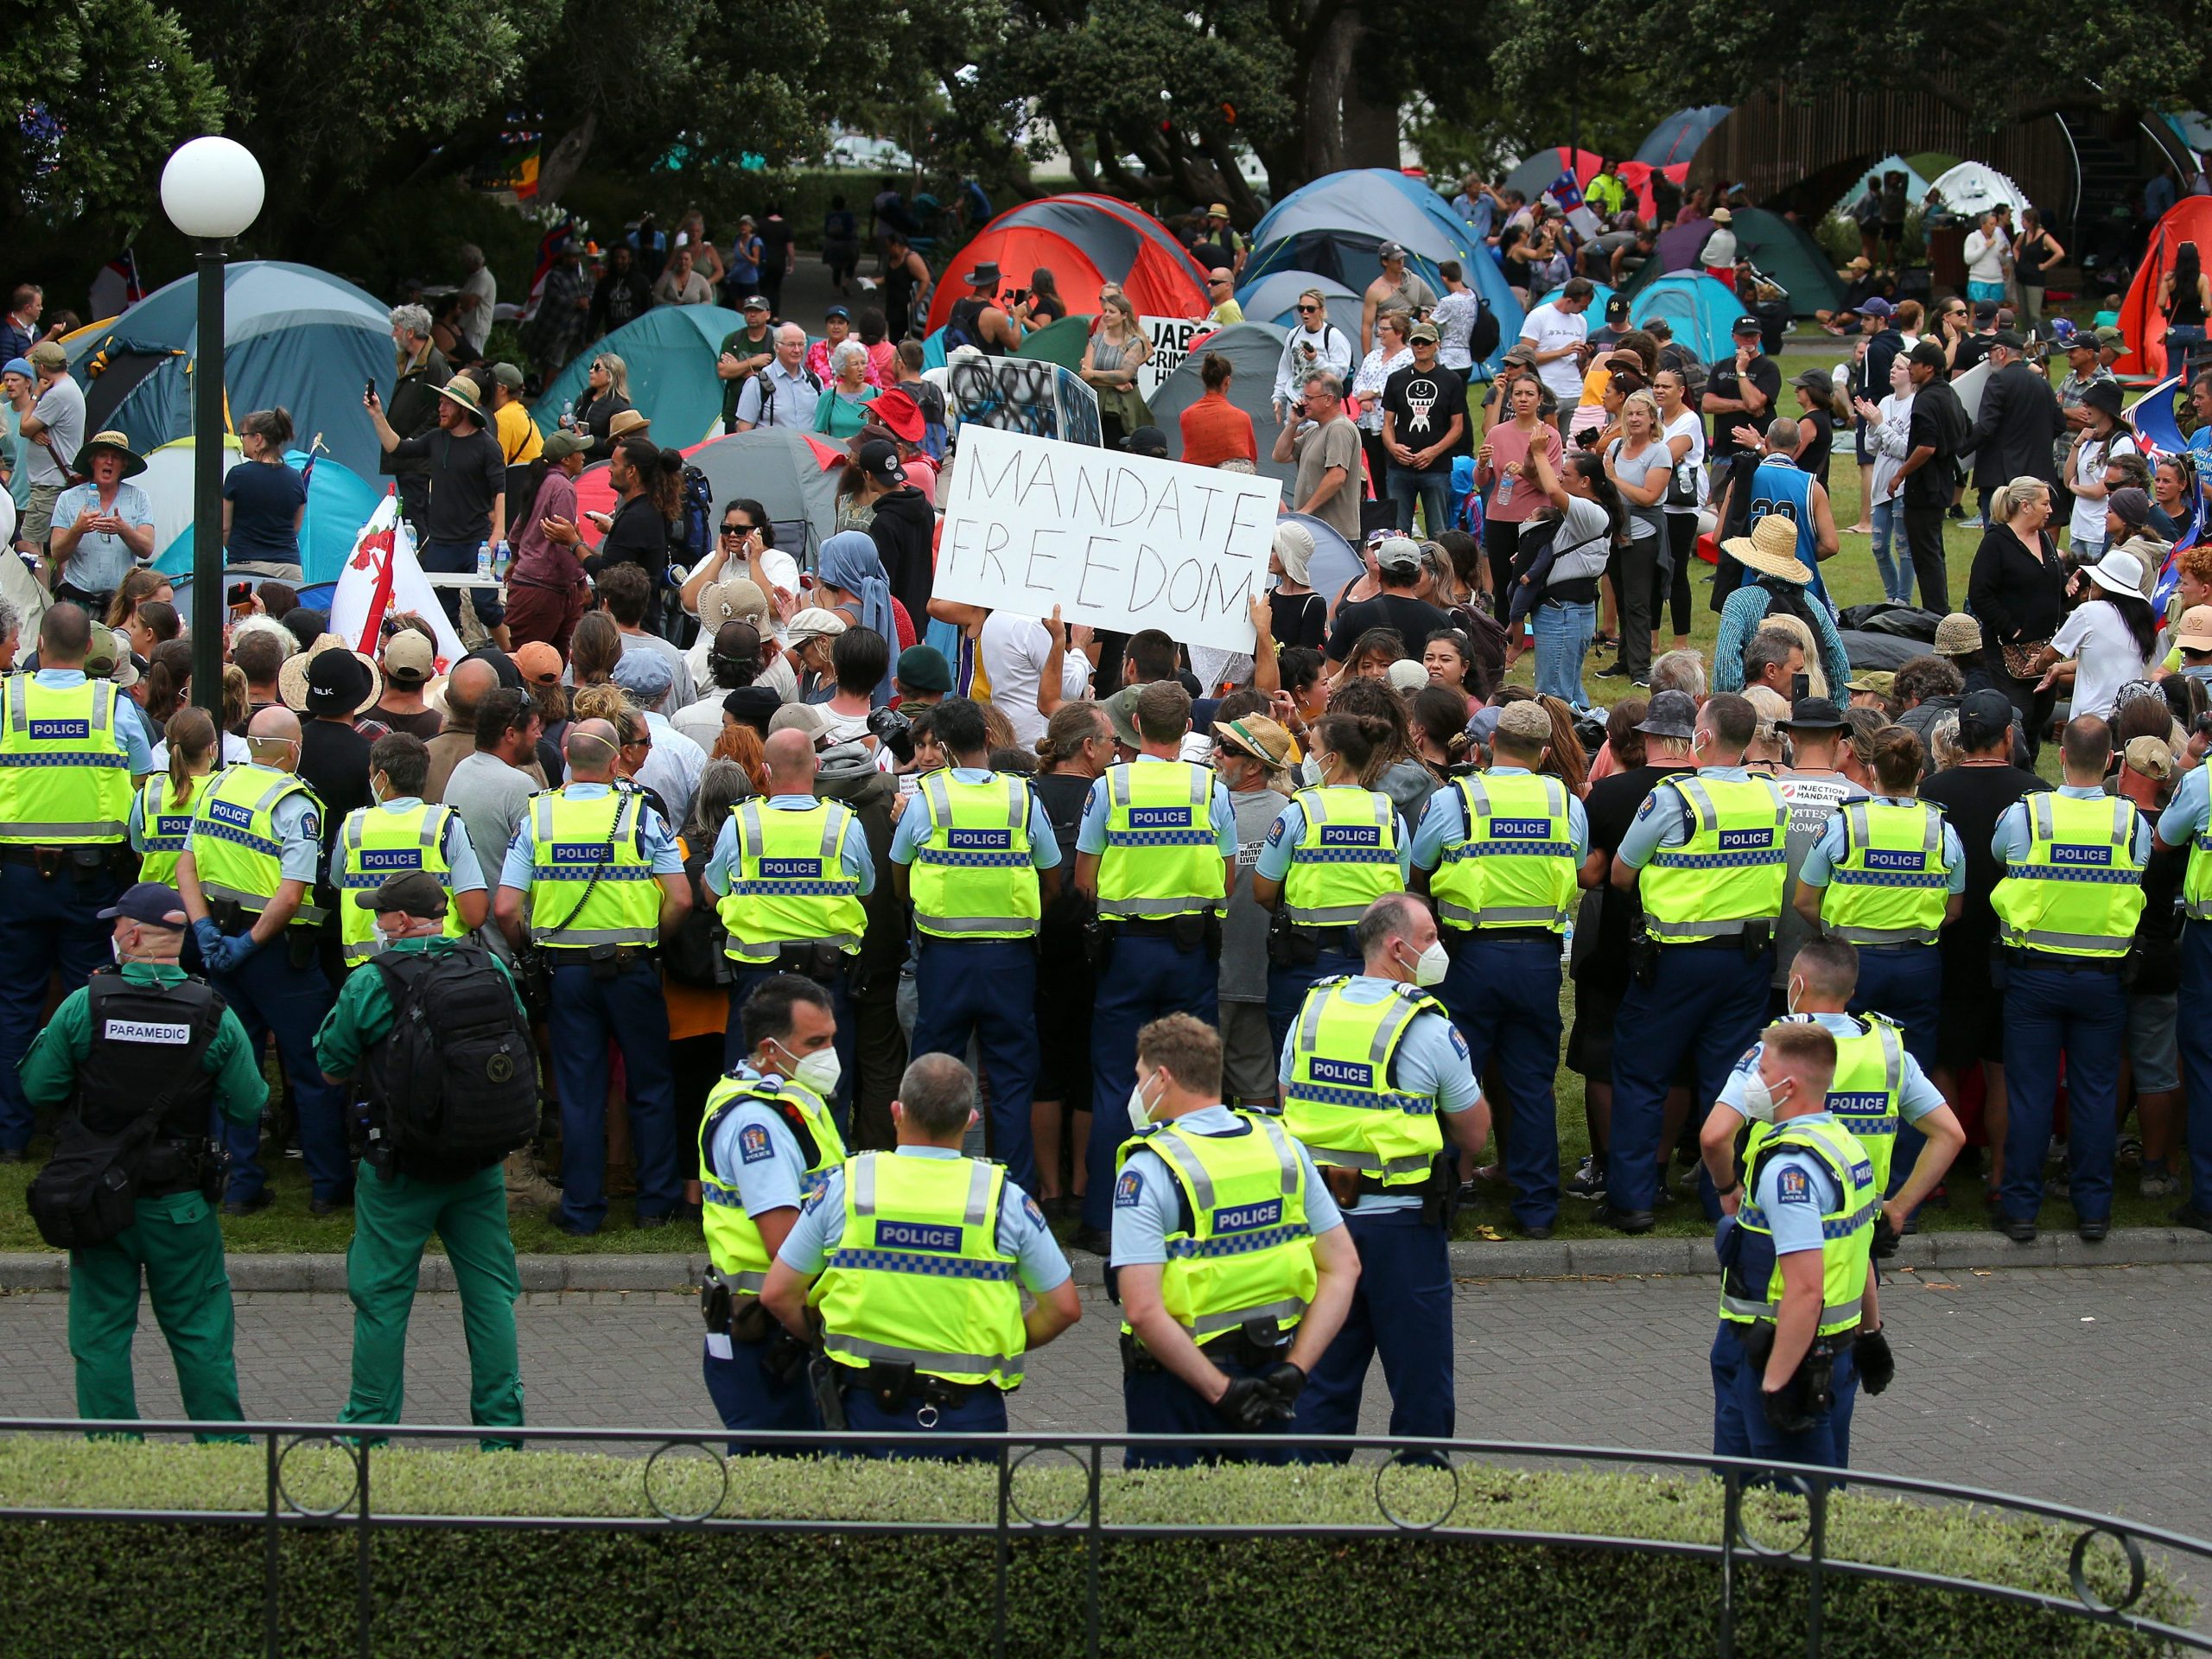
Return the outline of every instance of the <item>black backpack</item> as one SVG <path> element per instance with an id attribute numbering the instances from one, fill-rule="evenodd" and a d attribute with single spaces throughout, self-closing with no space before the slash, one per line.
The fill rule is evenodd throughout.
<path id="1" fill-rule="evenodd" d="M 720 914 L 718 899 L 703 885 L 703 872 L 714 849 L 710 844 L 689 852 L 683 866 L 692 890 L 693 903 L 672 939 L 664 941 L 662 957 L 664 971 L 671 981 L 703 989 L 727 989 L 732 980 L 732 965 L 726 950 L 728 935 Z"/>
<path id="2" fill-rule="evenodd" d="M 373 1111 L 368 1136 L 372 1160 L 388 1153 L 404 1170 L 437 1171 L 449 1179 L 495 1164 L 531 1141 L 539 1122 L 536 1057 L 510 981 L 486 949 L 471 941 L 425 952 L 385 950 L 370 958 L 392 1000 L 395 1020 L 389 1033 L 368 1051 L 365 1071 Z"/>
<path id="3" fill-rule="evenodd" d="M 1488 299 L 1478 298 L 1478 315 L 1471 327 L 1468 347 L 1471 363 L 1481 365 L 1497 351 L 1502 338 L 1500 323 Z"/>
<path id="4" fill-rule="evenodd" d="M 702 470 L 688 463 L 683 469 L 680 508 L 669 537 L 672 558 L 693 569 L 703 561 L 715 539 L 713 487 Z"/>

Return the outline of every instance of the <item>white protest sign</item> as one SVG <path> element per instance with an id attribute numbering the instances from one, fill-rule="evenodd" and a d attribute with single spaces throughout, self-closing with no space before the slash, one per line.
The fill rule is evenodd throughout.
<path id="1" fill-rule="evenodd" d="M 1255 642 L 1247 606 L 1263 588 L 1281 489 L 1275 480 L 1103 450 L 984 427 L 963 428 L 944 512 L 933 592 L 949 600 L 1042 617 L 1058 606 L 1065 619 L 1122 632 L 1158 627 L 1179 642 L 1249 652 Z"/>
<path id="2" fill-rule="evenodd" d="M 1194 340 L 1216 331 L 1217 325 L 1207 320 L 1146 316 L 1139 321 L 1152 345 L 1152 353 L 1138 372 L 1137 389 L 1148 403 L 1169 377 L 1181 365 Z"/>
<path id="3" fill-rule="evenodd" d="M 1980 402 L 1992 372 L 1986 359 L 1949 383 L 1969 423 L 1978 419 Z"/>

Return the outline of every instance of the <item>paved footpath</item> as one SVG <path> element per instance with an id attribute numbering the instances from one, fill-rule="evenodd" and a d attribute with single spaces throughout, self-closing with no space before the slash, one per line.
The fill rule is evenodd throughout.
<path id="1" fill-rule="evenodd" d="M 1898 1361 L 1897 1383 L 1881 1399 L 1861 1402 L 1854 1446 L 1861 1466 L 2065 1502 L 2212 1538 L 2212 1369 L 2205 1364 L 2205 1332 L 2212 1326 L 2212 1265 L 1923 1271 L 1892 1278 L 1883 1300 Z M 1703 1450 L 1711 1443 L 1707 1349 L 1714 1327 L 1713 1281 L 1683 1276 L 1577 1281 L 1466 1280 L 1459 1283 L 1456 1339 L 1460 1433 L 1487 1438 Z M 664 1292 L 528 1293 L 518 1309 L 529 1417 L 543 1425 L 715 1427 L 699 1376 L 700 1332 L 693 1296 Z M 238 1362 L 249 1415 L 307 1420 L 334 1418 L 346 1395 L 352 1308 L 340 1294 L 247 1292 L 238 1295 Z M 1082 1324 L 1036 1358 L 1029 1382 L 1010 1402 L 1018 1429 L 1115 1432 L 1122 1427 L 1114 1309 L 1090 1288 Z M 0 1412 L 66 1415 L 73 1407 L 64 1294 L 48 1291 L 0 1295 Z M 418 1300 L 411 1335 L 407 1418 L 417 1422 L 466 1422 L 468 1379 L 456 1297 L 427 1294 Z M 137 1344 L 141 1408 L 149 1416 L 179 1414 L 174 1370 L 149 1313 Z M 1387 1429 L 1387 1399 L 1379 1367 L 1370 1376 L 1362 1429 Z"/>

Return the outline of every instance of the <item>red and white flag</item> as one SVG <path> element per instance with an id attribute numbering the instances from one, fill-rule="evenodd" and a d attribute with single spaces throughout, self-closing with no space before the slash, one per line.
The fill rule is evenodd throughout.
<path id="1" fill-rule="evenodd" d="M 387 615 L 413 613 L 431 626 L 436 639 L 435 671 L 442 675 L 466 652 L 417 559 L 412 533 L 398 516 L 396 494 L 387 493 L 359 532 L 333 594 L 330 630 L 350 645 L 374 658 L 380 655 L 382 622 Z"/>

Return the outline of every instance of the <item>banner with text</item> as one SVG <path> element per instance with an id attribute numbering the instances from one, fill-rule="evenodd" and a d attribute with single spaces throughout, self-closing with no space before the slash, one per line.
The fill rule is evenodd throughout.
<path id="1" fill-rule="evenodd" d="M 1217 331 L 1217 325 L 1207 320 L 1145 316 L 1139 321 L 1152 345 L 1151 355 L 1138 372 L 1137 390 L 1149 402 L 1166 379 L 1181 365 L 1196 340 Z"/>
<path id="2" fill-rule="evenodd" d="M 1096 447 L 1103 442 L 1096 392 L 1075 372 L 1044 359 L 975 355 L 950 364 L 945 386 L 948 401 L 964 445 L 968 430 L 991 428 Z"/>
<path id="3" fill-rule="evenodd" d="M 933 592 L 953 601 L 1045 617 L 1058 605 L 1065 620 L 1128 632 L 1157 626 L 1181 643 L 1249 652 L 1255 639 L 1246 607 L 1263 589 L 1281 493 L 1277 480 L 1063 443 L 990 428 L 963 429 L 945 506 Z"/>

